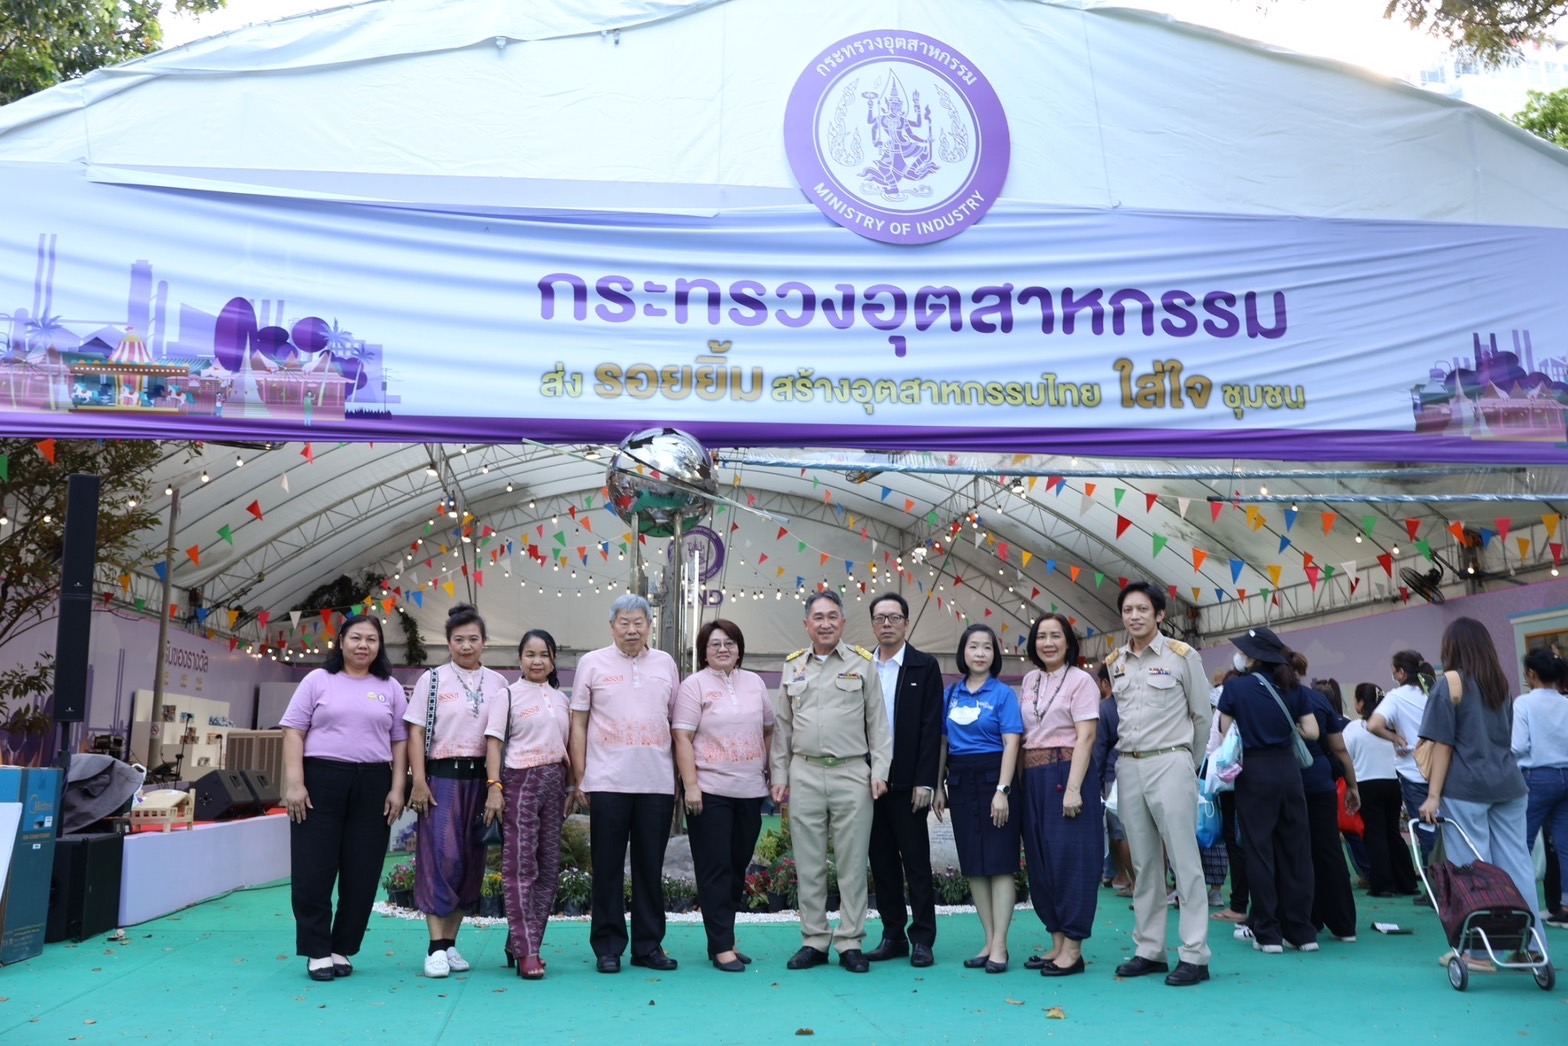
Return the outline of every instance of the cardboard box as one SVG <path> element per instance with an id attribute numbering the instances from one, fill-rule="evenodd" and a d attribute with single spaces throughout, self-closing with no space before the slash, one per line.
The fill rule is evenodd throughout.
<path id="1" fill-rule="evenodd" d="M 3 891 L 0 895 L 0 964 L 9 964 L 41 954 L 45 940 L 62 776 L 59 768 L 0 767 L 0 803 L 20 804 L 21 816 L 14 840 Z"/>

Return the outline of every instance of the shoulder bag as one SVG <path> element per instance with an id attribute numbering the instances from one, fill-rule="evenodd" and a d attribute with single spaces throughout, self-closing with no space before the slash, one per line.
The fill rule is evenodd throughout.
<path id="1" fill-rule="evenodd" d="M 1262 673 L 1252 673 L 1269 692 L 1289 723 L 1293 750 L 1299 766 L 1304 769 L 1314 764 L 1314 758 L 1297 728 L 1296 718 L 1292 716 L 1273 684 Z"/>
<path id="2" fill-rule="evenodd" d="M 1414 760 L 1422 778 L 1430 780 L 1435 742 L 1429 739 L 1421 738 L 1414 751 Z M 1450 670 L 1443 673 L 1449 689 L 1449 698 L 1452 705 L 1458 707 L 1462 697 L 1462 680 L 1457 671 Z"/>

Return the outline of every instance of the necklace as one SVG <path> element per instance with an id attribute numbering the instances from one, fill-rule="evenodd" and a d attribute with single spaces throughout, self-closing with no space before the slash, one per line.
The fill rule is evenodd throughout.
<path id="1" fill-rule="evenodd" d="M 463 671 L 454 663 L 450 663 L 453 673 L 462 688 L 469 703 L 471 716 L 478 717 L 483 701 L 483 694 L 482 689 L 484 668 L 480 667 L 473 678 L 464 678 Z"/>
<path id="2" fill-rule="evenodd" d="M 1068 666 L 1064 664 L 1062 668 L 1062 676 L 1058 679 L 1056 687 L 1045 705 L 1049 708 L 1064 685 Z M 1037 719 L 1041 719 L 1040 692 L 1041 687 L 1038 683 L 1034 689 L 1032 706 Z M 1051 674 L 1051 670 L 1046 670 L 1045 675 L 1047 679 Z"/>

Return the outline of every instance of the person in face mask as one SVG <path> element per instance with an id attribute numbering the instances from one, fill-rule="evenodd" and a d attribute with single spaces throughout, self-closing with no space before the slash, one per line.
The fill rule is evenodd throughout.
<path id="1" fill-rule="evenodd" d="M 1272 630 L 1261 626 L 1233 638 L 1241 673 L 1225 683 L 1218 704 L 1222 734 L 1235 721 L 1244 749 L 1244 769 L 1236 782 L 1236 807 L 1245 848 L 1251 905 L 1247 926 L 1252 932 L 1254 948 L 1267 954 L 1281 953 L 1286 945 L 1302 951 L 1318 951 L 1317 931 L 1312 922 L 1313 875 L 1307 808 L 1300 769 L 1293 750 L 1292 731 L 1311 741 L 1318 737 L 1319 727 L 1292 661 L 1292 653 Z"/>

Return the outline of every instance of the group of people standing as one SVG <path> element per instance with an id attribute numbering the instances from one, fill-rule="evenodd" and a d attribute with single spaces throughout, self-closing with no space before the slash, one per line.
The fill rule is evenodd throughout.
<path id="1" fill-rule="evenodd" d="M 501 822 L 508 962 L 526 980 L 546 975 L 540 950 L 559 875 L 561 822 L 572 809 L 587 809 L 593 869 L 591 944 L 598 973 L 617 974 L 628 949 L 631 965 L 668 972 L 679 965 L 664 949 L 663 862 L 677 800 L 684 806 L 710 963 L 723 972 L 743 972 L 752 959 L 736 947 L 735 924 L 767 797 L 790 806 L 802 944 L 786 965 L 796 971 L 836 960 L 852 974 L 893 958 L 931 966 L 937 930 L 927 815 L 952 815 L 955 845 L 984 931 L 984 946 L 964 966 L 1006 973 L 1021 847 L 1033 906 L 1052 943 L 1024 965 L 1050 978 L 1082 974 L 1105 862 L 1107 821 L 1124 833 L 1135 917 L 1133 957 L 1115 967 L 1122 979 L 1161 972 L 1173 987 L 1208 980 L 1208 890 L 1196 835 L 1198 774 L 1211 730 L 1210 690 L 1197 651 L 1162 632 L 1164 593 L 1135 581 L 1117 594 L 1127 639 L 1093 675 L 1083 669 L 1071 621 L 1053 612 L 1033 622 L 1025 652 L 1034 666 L 1016 691 L 1001 681 L 1001 640 L 987 625 L 966 628 L 953 658 L 959 681 L 945 686 L 938 660 L 908 644 L 909 606 L 897 593 L 871 599 L 874 652 L 845 643 L 843 601 L 827 589 L 804 601 L 807 647 L 787 657 L 776 696 L 743 664 L 746 640 L 733 621 L 711 620 L 697 635 L 697 670 L 683 681 L 671 656 L 649 646 L 652 610 L 640 596 L 622 595 L 609 609 L 610 644 L 580 657 L 570 700 L 558 689 L 556 640 L 538 628 L 522 637 L 516 684 L 481 665 L 486 625 L 472 606 L 454 607 L 446 625 L 450 662 L 419 677 L 409 698 L 392 678 L 377 619 L 349 617 L 327 664 L 304 677 L 282 721 L 298 951 L 315 981 L 349 976 L 364 934 L 391 826 L 407 803 L 418 816 L 415 900 L 428 922 L 427 977 L 469 969 L 456 944 L 464 916 L 478 904 L 490 824 Z M 1365 811 L 1373 894 L 1413 893 L 1416 879 L 1400 838 L 1399 801 L 1428 821 L 1459 822 L 1535 901 L 1526 842 L 1542 825 L 1568 839 L 1568 701 L 1555 692 L 1566 674 L 1560 657 L 1531 654 L 1517 718 L 1484 627 L 1460 618 L 1443 635 L 1443 659 L 1463 681 L 1452 686 L 1411 650 L 1394 656 L 1395 689 L 1357 688 L 1362 727 L 1351 728 L 1327 695 L 1301 685 L 1306 662 L 1265 627 L 1235 637 L 1236 663 L 1217 698 L 1218 736 L 1235 726 L 1246 754 L 1233 808 L 1243 844 L 1231 863 L 1247 912 L 1235 935 L 1263 951 L 1316 950 L 1319 930 L 1355 940 L 1355 906 L 1339 841 L 1335 776 L 1344 777 L 1346 808 Z M 1430 782 L 1406 771 L 1416 737 L 1431 738 L 1439 752 Z M 1178 963 L 1167 961 L 1167 872 L 1180 905 Z M 863 951 L 869 888 L 879 899 L 881 941 Z M 836 929 L 827 912 L 830 840 L 842 903 Z M 1120 799 L 1114 822 L 1101 803 L 1113 773 Z"/>

